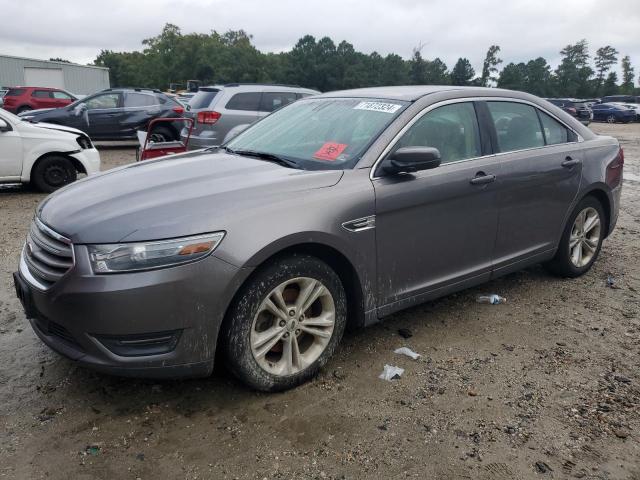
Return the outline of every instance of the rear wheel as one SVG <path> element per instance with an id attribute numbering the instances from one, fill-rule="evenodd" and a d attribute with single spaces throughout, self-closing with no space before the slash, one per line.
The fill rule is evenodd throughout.
<path id="1" fill-rule="evenodd" d="M 617 118 L 613 115 L 608 115 L 606 119 L 607 123 L 615 123 L 616 119 Z"/>
<path id="2" fill-rule="evenodd" d="M 337 274 L 325 263 L 314 257 L 306 255 L 293 255 L 278 259 L 259 271 L 242 290 L 230 311 L 223 339 L 227 362 L 230 368 L 238 378 L 255 389 L 266 391 L 277 391 L 292 388 L 312 378 L 333 354 L 344 333 L 347 311 L 345 291 Z"/>
<path id="3" fill-rule="evenodd" d="M 165 127 L 154 127 L 153 131 L 149 133 L 149 142 L 161 143 L 173 141 L 176 137 L 174 133 L 169 129 Z"/>
<path id="4" fill-rule="evenodd" d="M 28 111 L 33 110 L 30 106 L 22 106 L 18 108 L 17 111 L 18 114 Z"/>
<path id="5" fill-rule="evenodd" d="M 552 273 L 565 277 L 577 277 L 587 272 L 592 266 L 599 254 L 605 234 L 605 214 L 601 204 L 595 197 L 586 197 L 575 208 L 566 226 L 555 257 L 546 266 Z"/>
<path id="6" fill-rule="evenodd" d="M 68 158 L 61 156 L 53 155 L 44 158 L 38 161 L 32 172 L 31 179 L 32 183 L 40 190 L 47 193 L 50 193 L 70 183 L 74 182 L 77 178 L 77 172 L 72 162 Z"/>

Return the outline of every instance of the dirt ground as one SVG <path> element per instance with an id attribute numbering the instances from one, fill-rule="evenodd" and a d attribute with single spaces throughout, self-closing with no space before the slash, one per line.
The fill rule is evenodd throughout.
<path id="1" fill-rule="evenodd" d="M 395 315 L 375 327 L 347 334 L 338 352 L 315 381 L 283 394 L 264 394 L 248 391 L 220 368 L 208 379 L 164 382 L 121 379 L 84 370 L 46 348 L 34 335 L 14 294 L 11 277 L 35 206 L 44 196 L 21 189 L 0 191 L 0 478 L 47 479 L 291 479 L 428 478 L 511 479 L 544 478 L 640 479 L 640 204 L 640 125 L 594 125 L 593 130 L 618 137 L 624 146 L 626 162 L 622 209 L 616 230 L 607 241 L 593 270 L 578 280 L 560 280 L 536 267 Z M 101 150 L 104 169 L 133 161 L 134 149 L 110 149 Z M 401 379 L 388 383 L 377 378 L 386 363 L 406 368 Z M 508 303 L 496 306 L 475 304 L 475 295 L 494 292 L 506 296 Z M 399 346 L 408 346 L 423 356 L 416 361 L 392 353 Z M 414 334 L 406 340 L 397 333 L 402 327 Z"/>

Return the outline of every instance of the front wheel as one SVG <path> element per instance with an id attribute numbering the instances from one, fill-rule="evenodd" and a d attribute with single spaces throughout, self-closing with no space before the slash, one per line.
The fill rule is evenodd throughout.
<path id="1" fill-rule="evenodd" d="M 312 256 L 295 254 L 275 260 L 262 269 L 244 286 L 230 310 L 223 334 L 224 346 L 228 366 L 239 379 L 253 388 L 264 391 L 281 391 L 300 385 L 314 376 L 333 354 L 344 333 L 347 315 L 346 295 L 339 277 L 326 263 Z"/>
<path id="2" fill-rule="evenodd" d="M 50 193 L 70 183 L 74 182 L 77 178 L 77 172 L 72 162 L 66 157 L 55 155 L 51 155 L 38 161 L 32 172 L 31 180 L 36 187 L 43 192 Z"/>
<path id="3" fill-rule="evenodd" d="M 586 197 L 577 206 L 570 217 L 565 229 L 555 256 L 546 266 L 554 274 L 565 277 L 578 277 L 587 272 L 592 266 L 599 254 L 605 234 L 605 214 L 601 204 L 595 197 Z"/>
<path id="4" fill-rule="evenodd" d="M 606 119 L 607 123 L 615 123 L 616 119 L 617 118 L 613 115 L 608 115 Z"/>

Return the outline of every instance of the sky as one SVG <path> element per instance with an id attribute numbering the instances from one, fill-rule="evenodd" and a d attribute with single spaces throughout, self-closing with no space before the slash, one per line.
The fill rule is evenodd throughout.
<path id="1" fill-rule="evenodd" d="M 458 57 L 467 57 L 479 74 L 486 50 L 492 44 L 500 45 L 503 63 L 525 61 L 542 55 L 554 68 L 559 60 L 559 51 L 566 45 L 587 38 L 592 55 L 599 46 L 612 45 L 623 55 L 629 55 L 640 75 L 640 0 L 382 0 L 58 0 L 0 0 L 0 53 L 42 59 L 58 57 L 84 64 L 92 62 L 101 50 L 129 51 L 142 49 L 142 39 L 158 35 L 164 24 L 169 22 L 178 25 L 184 33 L 236 30 L 243 29 L 253 36 L 254 45 L 261 50 L 276 52 L 288 50 L 305 34 L 330 37 L 337 43 L 345 39 L 361 52 L 396 53 L 408 59 L 416 46 L 422 45 L 423 58 L 441 57 L 451 69 Z"/>

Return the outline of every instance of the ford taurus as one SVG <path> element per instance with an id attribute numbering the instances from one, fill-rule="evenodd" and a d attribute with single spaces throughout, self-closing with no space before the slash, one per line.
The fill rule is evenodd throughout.
<path id="1" fill-rule="evenodd" d="M 416 86 L 372 88 L 328 93 L 299 100 L 260 120 L 222 147 L 138 163 L 84 179 L 49 196 L 37 208 L 14 279 L 17 293 L 36 333 L 50 348 L 89 367 L 116 374 L 153 377 L 203 376 L 212 372 L 215 356 L 247 384 L 256 389 L 271 391 L 294 387 L 312 377 L 336 350 L 346 326 L 367 326 L 401 309 L 485 282 L 538 262 L 562 277 L 578 277 L 590 269 L 618 217 L 624 154 L 615 138 L 596 135 L 558 107 L 529 94 L 497 89 Z"/>

